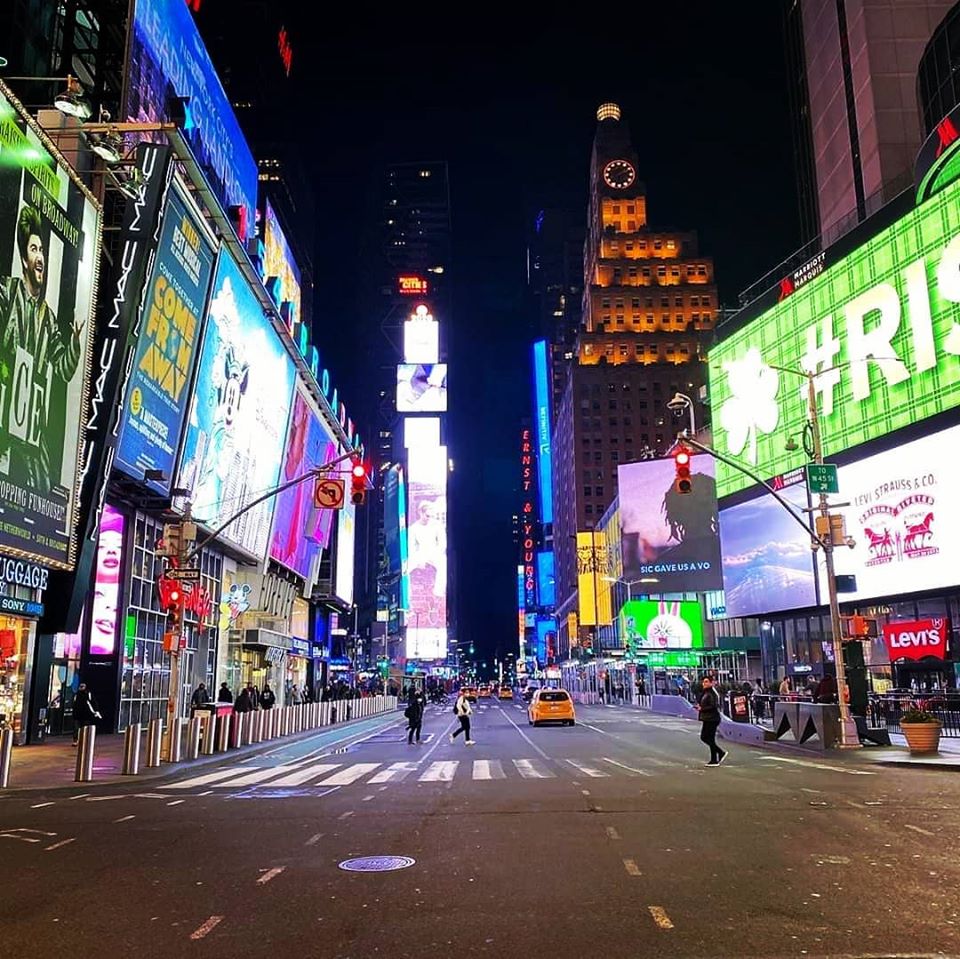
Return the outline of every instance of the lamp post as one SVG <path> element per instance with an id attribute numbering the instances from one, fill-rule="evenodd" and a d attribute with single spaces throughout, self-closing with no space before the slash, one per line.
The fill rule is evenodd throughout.
<path id="1" fill-rule="evenodd" d="M 691 435 L 696 436 L 695 416 L 693 400 L 687 395 L 676 391 L 674 396 L 667 403 L 667 408 L 678 412 L 685 408 L 689 410 L 690 424 L 690 431 Z"/>

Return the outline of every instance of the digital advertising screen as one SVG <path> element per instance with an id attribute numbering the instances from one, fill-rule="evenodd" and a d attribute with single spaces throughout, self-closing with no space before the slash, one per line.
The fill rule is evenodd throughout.
<path id="1" fill-rule="evenodd" d="M 409 545 L 407 525 L 407 499 L 406 484 L 402 467 L 398 467 L 397 507 L 398 517 L 398 527 L 400 562 L 399 603 L 400 609 L 408 611 L 410 607 Z"/>
<path id="2" fill-rule="evenodd" d="M 445 412 L 447 409 L 447 364 L 400 364 L 397 368 L 397 413 Z"/>
<path id="3" fill-rule="evenodd" d="M 552 478 L 552 455 L 550 429 L 550 396 L 546 341 L 540 340 L 534 343 L 533 350 L 534 372 L 534 401 L 536 413 L 537 459 L 539 478 L 540 521 L 545 524 L 553 523 Z"/>
<path id="4" fill-rule="evenodd" d="M 320 550 L 329 546 L 334 510 L 316 508 L 314 504 L 315 480 L 306 480 L 280 492 L 276 498 L 270 557 L 305 578 L 310 579 L 312 565 Z M 308 470 L 334 460 L 337 454 L 337 444 L 324 426 L 317 410 L 302 386 L 297 384 L 279 484 L 285 483 L 305 474 Z"/>
<path id="5" fill-rule="evenodd" d="M 342 509 L 338 511 L 338 526 L 336 542 L 335 581 L 334 594 L 346 605 L 352 605 L 353 601 L 354 586 L 356 507 L 347 501 Z"/>
<path id="6" fill-rule="evenodd" d="M 439 323 L 425 311 L 417 314 L 404 323 L 404 362 L 410 364 L 436 364 L 439 359 Z"/>
<path id="7" fill-rule="evenodd" d="M 0 514 L 0 541 L 6 550 L 49 566 L 71 569 L 75 561 L 77 513 L 78 452 L 89 381 L 101 224 L 101 208 L 68 167 L 57 159 L 44 136 L 13 98 L 0 89 Z"/>
<path id="8" fill-rule="evenodd" d="M 197 29 L 188 5 L 181 0 L 135 0 L 126 91 L 126 119 L 135 122 L 161 122 L 170 120 L 168 97 L 189 98 L 183 108 L 186 114 L 183 132 L 210 185 L 226 210 L 235 205 L 241 208 L 244 228 L 237 231 L 242 241 L 252 231 L 255 220 L 258 179 L 256 164 L 219 77 Z"/>
<path id="9" fill-rule="evenodd" d="M 152 272 L 146 287 L 147 291 L 133 364 L 129 377 L 127 398 L 117 441 L 115 465 L 130 476 L 143 481 L 146 470 L 161 470 L 167 479 L 145 481 L 145 485 L 165 496 L 169 493 L 189 395 L 190 378 L 202 334 L 202 323 L 216 252 L 194 204 L 177 188 L 170 188 L 162 222 L 161 233 Z"/>
<path id="10" fill-rule="evenodd" d="M 278 484 L 294 388 L 294 364 L 232 257 L 223 249 L 219 258 L 211 298 L 176 486 L 190 490 L 194 520 L 215 528 L 251 501 Z M 276 498 L 271 496 L 228 525 L 221 535 L 258 558 L 265 557 Z"/>
<path id="11" fill-rule="evenodd" d="M 809 535 L 773 496 L 765 492 L 755 498 L 720 511 L 720 530 L 724 587 L 722 616 L 718 618 L 762 615 L 777 610 L 786 610 L 814 606 L 817 602 L 814 564 Z M 806 523 L 808 514 L 801 512 L 807 505 L 806 485 L 802 482 L 779 491 L 781 496 L 795 508 L 795 515 Z"/>
<path id="12" fill-rule="evenodd" d="M 553 550 L 537 551 L 536 561 L 537 571 L 537 591 L 539 605 L 543 607 L 553 607 L 556 602 L 555 567 L 555 555 Z"/>
<path id="13" fill-rule="evenodd" d="M 91 609 L 91 623 L 89 653 L 94 656 L 111 656 L 116 652 L 118 609 L 123 568 L 124 516 L 109 504 L 105 504 L 102 512 L 98 540 L 94 593 Z"/>
<path id="14" fill-rule="evenodd" d="M 960 427 L 954 427 L 838 468 L 840 499 L 850 506 L 833 508 L 844 515 L 847 535 L 855 542 L 853 548 L 838 545 L 833 552 L 837 574 L 855 574 L 857 591 L 843 594 L 843 599 L 850 602 L 954 586 L 960 566 L 960 499 L 957 495 L 957 476 L 960 469 Z M 825 582 L 821 556 L 821 582 Z"/>
<path id="15" fill-rule="evenodd" d="M 276 276 L 280 281 L 280 302 L 288 301 L 291 305 L 291 313 L 287 318 L 289 328 L 292 332 L 294 322 L 302 320 L 301 289 L 301 274 L 280 224 L 275 211 L 269 201 L 265 201 L 264 209 L 263 238 L 264 249 L 263 268 L 264 279 Z"/>
<path id="16" fill-rule="evenodd" d="M 440 446 L 440 417 L 425 416 L 423 417 L 408 417 L 403 420 L 404 448 L 408 449 L 414 447 L 426 447 L 435 448 Z"/>
<path id="17" fill-rule="evenodd" d="M 383 473 L 383 483 L 384 517 L 383 521 L 384 537 L 384 551 L 385 571 L 387 575 L 397 575 L 401 569 L 399 515 L 399 489 L 401 481 L 401 467 L 396 463 Z"/>
<path id="18" fill-rule="evenodd" d="M 634 649 L 648 649 L 653 650 L 702 648 L 704 643 L 703 617 L 700 605 L 697 601 L 643 600 L 628 600 L 621 609 L 621 634 Z"/>
<path id="19" fill-rule="evenodd" d="M 409 659 L 443 659 L 447 652 L 447 615 L 446 600 L 447 578 L 447 506 L 446 497 L 448 464 L 446 446 L 432 449 L 420 448 L 411 449 L 408 456 L 409 516 L 407 528 L 408 550 L 408 569 L 410 584 L 410 609 L 407 615 L 406 654 Z"/>
<path id="20" fill-rule="evenodd" d="M 676 466 L 672 457 L 626 464 L 618 467 L 623 580 L 652 580 L 649 592 L 694 592 L 723 588 L 715 476 L 715 462 L 712 456 L 701 454 L 691 458 L 692 492 L 684 494 L 675 490 Z"/>
<path id="21" fill-rule="evenodd" d="M 711 348 L 708 359 L 714 443 L 719 452 L 745 463 L 766 479 L 802 466 L 806 458 L 800 443 L 787 447 L 788 438 L 800 436 L 808 419 L 807 371 L 814 373 L 824 455 L 850 448 L 960 405 L 960 344 L 956 330 L 960 316 L 960 179 L 782 298 L 780 302 Z M 718 493 L 722 497 L 754 482 L 729 465 L 718 464 Z"/>

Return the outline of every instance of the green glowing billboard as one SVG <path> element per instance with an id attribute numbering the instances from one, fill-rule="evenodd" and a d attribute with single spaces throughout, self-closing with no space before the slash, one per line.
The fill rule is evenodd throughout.
<path id="1" fill-rule="evenodd" d="M 764 478 L 784 473 L 807 462 L 800 441 L 808 410 L 806 370 L 814 373 L 824 453 L 835 453 L 960 405 L 960 185 L 958 181 L 940 192 L 713 348 L 709 357 L 710 393 L 716 450 L 743 463 Z M 751 480 L 725 463 L 717 462 L 717 490 L 721 497 L 753 484 Z M 792 435 L 799 448 L 789 452 L 784 446 Z"/>

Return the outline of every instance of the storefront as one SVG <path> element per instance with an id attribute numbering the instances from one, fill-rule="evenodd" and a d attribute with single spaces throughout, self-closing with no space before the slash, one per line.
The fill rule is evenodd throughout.
<path id="1" fill-rule="evenodd" d="M 284 683 L 284 702 L 291 703 L 294 688 L 302 694 L 303 690 L 308 688 L 309 681 L 310 645 L 308 640 L 297 637 L 291 637 L 291 645 L 286 657 Z"/>

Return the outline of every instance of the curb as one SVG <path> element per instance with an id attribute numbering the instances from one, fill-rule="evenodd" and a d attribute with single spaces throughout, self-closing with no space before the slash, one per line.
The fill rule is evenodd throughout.
<path id="1" fill-rule="evenodd" d="M 255 744 L 250 744 L 209 755 L 200 755 L 194 760 L 186 760 L 173 764 L 164 762 L 158 767 L 143 767 L 137 775 L 114 774 L 86 782 L 62 782 L 28 785 L 10 785 L 0 791 L 0 798 L 16 793 L 35 792 L 48 792 L 54 790 L 113 786 L 158 780 L 200 767 L 237 758 L 258 756 L 270 750 L 301 741 L 314 735 L 337 731 L 345 732 L 343 739 L 349 739 L 352 734 L 350 730 L 358 724 L 381 718 L 402 718 L 402 713 L 399 709 L 395 712 L 387 712 L 302 731 L 296 734 Z M 336 738 L 330 748 L 340 743 Z M 15 768 L 11 772 L 11 779 L 15 778 Z"/>

